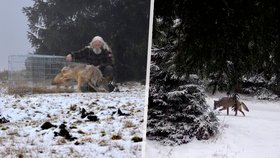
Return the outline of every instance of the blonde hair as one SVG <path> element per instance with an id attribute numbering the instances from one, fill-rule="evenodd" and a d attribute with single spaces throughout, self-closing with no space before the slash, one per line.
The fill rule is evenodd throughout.
<path id="1" fill-rule="evenodd" d="M 103 44 L 102 48 L 106 50 L 111 52 L 111 49 L 108 45 L 103 39 L 103 38 L 99 36 L 95 36 L 89 44 L 92 49 L 94 47 L 92 47 L 94 43 L 94 42 L 99 41 Z"/>

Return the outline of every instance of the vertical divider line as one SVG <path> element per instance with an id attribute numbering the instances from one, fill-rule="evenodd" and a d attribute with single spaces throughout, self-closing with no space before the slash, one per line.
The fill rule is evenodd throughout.
<path id="1" fill-rule="evenodd" d="M 150 9 L 149 26 L 148 44 L 147 61 L 146 79 L 145 94 L 145 101 L 144 106 L 145 104 L 144 110 L 143 133 L 142 150 L 142 156 L 140 157 L 145 158 L 146 156 L 146 137 L 147 125 L 148 107 L 149 88 L 150 70 L 151 56 L 152 38 L 153 23 L 154 13 L 154 0 L 151 0 L 150 5 Z"/>

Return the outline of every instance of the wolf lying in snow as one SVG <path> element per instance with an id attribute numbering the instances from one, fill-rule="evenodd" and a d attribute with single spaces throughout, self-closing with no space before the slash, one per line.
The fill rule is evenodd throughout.
<path id="1" fill-rule="evenodd" d="M 77 64 L 61 68 L 60 74 L 59 72 L 52 81 L 52 85 L 63 85 L 67 86 L 67 84 L 66 82 L 70 80 L 74 80 L 77 81 L 77 91 L 80 92 L 81 92 L 81 86 L 87 84 L 91 87 L 97 92 L 108 92 L 105 85 L 107 84 L 107 82 L 106 78 L 104 78 L 101 71 L 96 67 L 92 65 Z"/>
<path id="2" fill-rule="evenodd" d="M 236 99 L 232 97 L 224 97 L 217 101 L 214 101 L 214 110 L 220 107 L 222 107 L 219 111 L 223 110 L 227 110 L 227 115 L 229 115 L 229 108 L 232 107 L 232 108 L 235 112 L 235 116 L 236 116 L 238 111 L 240 111 L 243 115 L 244 116 L 245 116 L 244 112 L 241 110 L 244 109 L 244 110 L 249 112 L 249 110 L 247 106 L 242 102 L 241 102 Z"/>

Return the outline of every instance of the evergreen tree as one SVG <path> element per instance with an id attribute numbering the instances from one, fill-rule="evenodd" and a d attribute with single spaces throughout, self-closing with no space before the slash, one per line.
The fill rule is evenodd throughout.
<path id="1" fill-rule="evenodd" d="M 172 49 L 160 49 L 152 52 L 152 59 L 150 81 L 149 101 L 148 112 L 147 137 L 152 140 L 157 140 L 165 144 L 171 145 L 187 143 L 195 136 L 198 140 L 204 139 L 208 139 L 218 133 L 218 120 L 207 104 L 206 104 L 204 92 L 195 78 L 196 77 L 177 76 L 172 69 L 172 62 L 167 62 L 172 60 Z M 169 67 L 165 64 L 163 63 L 170 63 Z"/>

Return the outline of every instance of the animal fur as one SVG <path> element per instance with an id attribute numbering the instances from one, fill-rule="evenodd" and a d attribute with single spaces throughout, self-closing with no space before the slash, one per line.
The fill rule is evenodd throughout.
<path id="1" fill-rule="evenodd" d="M 247 106 L 242 102 L 241 102 L 236 99 L 232 97 L 224 97 L 217 101 L 214 101 L 214 109 L 216 109 L 220 107 L 223 107 L 218 111 L 227 110 L 227 115 L 229 115 L 229 108 L 231 107 L 235 112 L 235 116 L 237 116 L 237 112 L 240 111 L 243 115 L 244 117 L 245 115 L 245 113 L 241 110 L 244 109 L 244 110 L 249 112 L 249 110 Z"/>
<path id="2" fill-rule="evenodd" d="M 96 67 L 92 65 L 76 64 L 78 65 L 75 65 L 64 67 L 61 69 L 60 73 L 58 73 L 52 81 L 52 84 L 55 85 L 67 85 L 66 81 L 73 80 L 77 81 L 77 91 L 80 92 L 81 92 L 81 86 L 87 84 L 91 87 L 97 92 L 109 92 L 104 87 L 107 82 L 106 78 L 104 78 L 101 71 Z"/>

